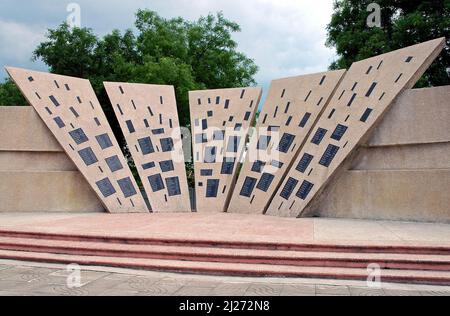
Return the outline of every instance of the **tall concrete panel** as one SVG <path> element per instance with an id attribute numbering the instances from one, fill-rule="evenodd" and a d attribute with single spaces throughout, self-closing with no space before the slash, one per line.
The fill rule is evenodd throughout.
<path id="1" fill-rule="evenodd" d="M 394 106 L 390 109 L 388 114 L 376 128 L 372 136 L 366 144 L 371 147 L 420 144 L 425 143 L 441 143 L 450 141 L 450 86 L 444 86 L 438 87 L 419 89 L 411 89 L 406 91 L 400 95 Z"/>
<path id="2" fill-rule="evenodd" d="M 6 70 L 55 137 L 90 185 L 109 212 L 117 213 L 126 212 L 148 212 L 147 208 L 138 187 L 116 140 L 89 81 L 82 79 L 8 67 Z"/>
<path id="3" fill-rule="evenodd" d="M 361 144 L 366 142 L 373 129 L 380 121 L 393 102 L 404 90 L 412 87 L 441 52 L 445 44 L 445 39 L 438 39 L 354 63 L 345 76 L 336 93 L 308 139 L 275 196 L 268 210 L 268 214 L 273 215 L 294 217 L 301 216 L 304 211 L 310 203 L 324 188 L 332 176 L 343 169 L 344 163 Z"/>
<path id="4" fill-rule="evenodd" d="M 190 203 L 179 122 L 174 87 L 170 86 L 105 82 L 104 84 L 123 132 L 149 200 L 153 212 L 191 212 Z"/>
<path id="5" fill-rule="evenodd" d="M 318 216 L 328 218 L 342 218 L 378 220 L 416 221 L 450 223 L 450 197 L 448 193 L 450 188 L 450 169 L 418 169 L 414 170 L 375 170 L 369 171 L 365 170 L 355 171 L 351 170 L 343 172 L 336 183 L 331 184 L 325 191 L 316 207 L 314 212 L 308 211 L 308 216 Z"/>
<path id="6" fill-rule="evenodd" d="M 250 128 L 260 101 L 262 90 L 258 88 L 240 88 L 238 89 L 230 89 L 199 91 L 193 91 L 189 93 L 192 128 L 193 147 L 196 187 L 196 203 L 198 212 L 222 212 L 226 211 L 235 186 L 239 163 L 241 162 Z"/>
<path id="7" fill-rule="evenodd" d="M 99 199 L 47 127 L 42 121 L 32 106 L 0 106 L 0 202 L 0 212 L 72 212 L 76 213 L 85 212 L 105 212 L 104 208 Z"/>
<path id="8" fill-rule="evenodd" d="M 2 106 L 0 114 L 0 135 L 2 135 L 0 143 L 0 151 L 31 152 L 63 152 L 63 150 L 56 139 L 49 130 L 45 123 L 41 120 L 33 107 L 29 106 Z"/>
<path id="9" fill-rule="evenodd" d="M 228 211 L 234 213 L 245 213 L 262 214 L 267 208 L 272 198 L 282 181 L 293 159 L 295 159 L 304 142 L 317 119 L 322 113 L 346 71 L 341 70 L 276 80 L 272 82 L 267 99 L 260 115 L 255 132 L 252 136 L 247 153 Z"/>
<path id="10" fill-rule="evenodd" d="M 341 174 L 328 184 L 325 190 L 317 196 L 304 215 L 335 218 L 347 218 L 436 222 L 450 222 L 450 158 L 450 132 L 449 128 L 450 116 L 450 86 L 432 88 L 407 90 L 398 98 L 364 146 L 360 148 L 349 169 Z"/>
<path id="11" fill-rule="evenodd" d="M 0 170 L 0 201 L 0 213 L 5 212 L 23 212 L 27 213 L 38 212 L 72 212 L 76 213 L 87 212 L 104 212 L 102 205 L 94 192 L 83 177 L 78 171 L 34 171 L 30 170 L 14 171 L 4 171 Z"/>

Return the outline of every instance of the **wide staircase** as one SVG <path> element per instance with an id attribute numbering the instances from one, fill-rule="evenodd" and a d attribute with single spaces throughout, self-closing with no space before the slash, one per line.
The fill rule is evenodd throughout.
<path id="1" fill-rule="evenodd" d="M 381 282 L 411 283 L 440 285 L 450 285 L 450 247 L 418 246 L 376 246 L 317 244 L 278 244 L 262 242 L 230 242 L 187 240 L 149 239 L 78 235 L 51 234 L 19 231 L 0 231 L 0 258 L 5 259 L 62 264 L 77 263 L 81 265 L 116 267 L 170 272 L 217 275 L 256 277 L 281 277 L 356 280 L 367 280 L 372 268 L 380 266 Z"/>

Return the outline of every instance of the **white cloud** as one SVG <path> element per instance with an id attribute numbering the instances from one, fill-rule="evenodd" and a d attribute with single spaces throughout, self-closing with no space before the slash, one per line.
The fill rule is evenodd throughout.
<path id="1" fill-rule="evenodd" d="M 120 29 L 131 28 L 134 24 L 134 15 L 138 8 L 146 8 L 156 11 L 166 18 L 181 16 L 191 20 L 212 12 L 223 11 L 226 17 L 240 24 L 243 31 L 235 36 L 239 44 L 238 49 L 254 59 L 261 69 L 256 78 L 259 84 L 266 87 L 272 79 L 315 72 L 325 71 L 334 58 L 334 51 L 325 47 L 326 33 L 325 28 L 331 17 L 333 0 L 222 0 L 95 0 L 74 0 L 81 5 L 81 16 L 82 26 L 93 28 L 100 36 L 116 28 Z M 20 66 L 28 66 L 31 53 L 37 44 L 43 39 L 45 28 L 54 27 L 66 19 L 67 14 L 64 3 L 55 4 L 54 0 L 29 0 L 29 5 L 20 11 L 16 10 L 15 0 L 2 0 L 0 7 L 0 64 L 7 62 Z M 34 26 L 32 21 L 37 21 L 41 27 Z"/>
<path id="2" fill-rule="evenodd" d="M 236 35 L 240 49 L 255 60 L 260 67 L 257 79 L 260 84 L 267 86 L 272 79 L 315 72 L 325 71 L 333 60 L 335 55 L 333 50 L 325 47 L 326 35 L 326 26 L 329 22 L 332 12 L 333 0 L 319 0 L 315 1 L 307 0 L 249 0 L 245 1 L 235 0 L 197 0 L 193 1 L 185 0 L 154 0 L 145 2 L 150 9 L 154 9 L 167 17 L 181 16 L 191 19 L 195 19 L 210 12 L 223 11 L 226 17 L 239 23 L 242 28 L 242 32 Z"/>
<path id="3" fill-rule="evenodd" d="M 36 47 L 44 38 L 45 30 L 36 28 L 32 26 L 8 21 L 0 20 L 0 56 L 5 66 L 9 65 L 16 66 L 30 65 L 32 63 L 31 59 L 32 53 Z"/>

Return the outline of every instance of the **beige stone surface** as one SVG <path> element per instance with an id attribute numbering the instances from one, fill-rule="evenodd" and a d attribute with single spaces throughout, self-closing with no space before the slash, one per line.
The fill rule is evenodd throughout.
<path id="1" fill-rule="evenodd" d="M 237 88 L 235 89 L 207 90 L 203 91 L 191 91 L 189 94 L 192 128 L 193 149 L 196 186 L 196 203 L 198 212 L 223 212 L 227 210 L 235 186 L 239 163 L 244 153 L 246 140 L 248 136 L 251 124 L 254 120 L 262 92 L 261 88 Z"/>
<path id="2" fill-rule="evenodd" d="M 153 212 L 187 212 L 191 211 L 181 136 L 174 86 L 104 82 L 105 87 L 126 140 L 151 205 Z M 139 143 L 146 139 L 150 141 L 153 148 L 148 152 L 144 152 Z M 165 151 L 161 143 L 170 139 L 173 145 L 171 150 Z M 154 187 L 156 179 L 160 180 L 162 185 L 158 188 Z"/>
<path id="3" fill-rule="evenodd" d="M 147 212 L 147 208 L 129 168 L 94 92 L 88 80 L 8 67 L 7 71 L 30 103 L 36 110 L 41 118 L 47 126 L 90 185 L 109 212 Z M 107 159 L 115 159 L 115 170 L 107 163 Z M 78 132 L 73 138 L 68 134 Z M 82 153 L 86 154 L 83 160 Z M 102 141 L 99 137 L 103 137 Z"/>
<path id="4" fill-rule="evenodd" d="M 73 163 L 64 152 L 39 152 L 35 151 L 31 152 L 15 151 L 0 151 L 0 171 L 78 171 L 77 167 Z"/>
<path id="5" fill-rule="evenodd" d="M 0 212 L 99 212 L 103 212 L 104 208 L 93 190 L 87 184 L 82 175 L 76 171 L 0 171 Z"/>
<path id="6" fill-rule="evenodd" d="M 341 167 L 347 158 L 365 141 L 386 111 L 401 92 L 412 87 L 442 50 L 444 46 L 444 39 L 438 39 L 354 63 L 342 81 L 326 112 L 336 109 L 332 118 L 325 114 L 319 120 L 314 131 L 310 136 L 274 198 L 268 210 L 268 214 L 272 215 L 296 217 L 301 215 L 316 195 L 322 191 L 332 176 L 336 176 L 337 171 L 343 171 Z M 305 154 L 313 155 L 313 159 L 304 174 L 296 169 Z M 347 128 L 341 137 L 330 137 L 337 128 L 339 123 Z M 313 143 L 319 129 L 325 129 L 326 133 L 322 141 Z"/>
<path id="7" fill-rule="evenodd" d="M 450 169 L 450 146 L 450 142 L 447 143 L 423 144 L 396 146 L 378 147 L 368 147 L 362 148 L 352 164 L 351 170 L 397 170 L 420 169 Z"/>
<path id="8" fill-rule="evenodd" d="M 33 107 L 29 106 L 2 106 L 0 109 L 0 134 L 2 138 L 0 142 L 0 151 L 32 151 L 63 152 L 62 148 L 42 120 L 40 120 L 38 115 Z"/>
<path id="9" fill-rule="evenodd" d="M 342 70 L 275 80 L 272 82 L 267 99 L 259 117 L 255 132 L 252 136 L 246 156 L 228 211 L 232 213 L 245 213 L 262 214 L 268 206 L 272 197 L 278 188 L 293 159 L 295 159 L 305 140 L 309 134 L 317 119 L 322 113 L 346 71 Z M 279 150 L 280 143 L 285 140 L 284 136 L 294 137 L 291 144 Z M 267 148 L 258 147 L 259 140 L 266 137 L 270 137 L 270 141 L 266 144 Z"/>
<path id="10" fill-rule="evenodd" d="M 447 194 L 450 187 L 450 169 L 436 169 L 434 170 L 424 170 L 348 171 L 342 174 L 339 181 L 323 192 L 320 203 L 316 208 L 316 212 L 308 215 L 318 215 L 322 217 L 391 220 L 400 220 L 434 222 L 450 223 L 450 194 Z"/>
<path id="11" fill-rule="evenodd" d="M 374 131 L 373 135 L 368 142 L 368 146 L 385 146 L 413 144 L 450 142 L 450 86 L 449 86 L 421 89 L 414 89 L 405 91 L 394 104 L 378 127 Z"/>
<path id="12" fill-rule="evenodd" d="M 438 116 L 449 121 L 445 113 L 450 106 L 450 99 L 441 97 L 450 91 L 450 87 L 438 87 L 434 88 L 407 90 L 397 101 L 383 119 L 366 146 L 361 148 L 350 167 L 350 171 L 344 173 L 329 183 L 326 189 L 315 201 L 308 213 L 326 217 L 377 219 L 440 222 L 450 222 L 450 207 L 446 206 L 448 202 L 450 159 L 450 142 L 446 141 L 450 135 L 445 125 Z M 407 195 L 406 200 L 403 196 L 392 200 L 389 189 L 394 185 L 388 183 L 386 192 L 377 186 L 369 186 L 374 176 L 374 171 L 382 171 L 383 176 L 377 172 L 377 177 L 383 177 L 389 179 L 396 176 L 398 171 L 402 171 L 402 177 L 407 177 L 412 183 L 406 186 L 410 191 L 414 190 L 417 180 L 413 178 L 418 172 L 428 178 L 434 178 L 431 188 L 433 195 L 423 198 L 423 190 L 416 190 L 413 196 Z M 370 193 L 376 195 L 383 193 L 387 194 L 384 200 L 380 197 L 377 203 L 372 207 L 367 197 Z M 398 199 L 402 204 L 401 211 L 398 211 Z M 404 183 L 400 189 L 394 192 L 403 192 Z M 370 171 L 357 173 L 351 170 L 364 171 Z M 424 105 L 422 100 L 428 100 Z M 419 204 L 416 198 L 421 198 Z M 437 204 L 442 208 L 436 209 Z M 383 180 L 376 179 L 376 183 Z M 371 193 L 370 189 L 377 190 Z M 426 174 L 428 170 L 432 175 Z"/>

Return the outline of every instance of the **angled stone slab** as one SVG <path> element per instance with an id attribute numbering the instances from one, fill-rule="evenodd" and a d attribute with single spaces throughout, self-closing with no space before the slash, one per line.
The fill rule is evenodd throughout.
<path id="1" fill-rule="evenodd" d="M 136 212 L 147 212 L 147 208 L 138 187 L 116 140 L 89 81 L 82 79 L 9 67 L 5 69 L 18 86 L 28 101 L 32 105 L 71 159 L 91 186 L 108 211 L 113 213 Z"/>
<path id="2" fill-rule="evenodd" d="M 247 153 L 228 211 L 234 213 L 245 213 L 262 214 L 267 208 L 272 198 L 282 181 L 292 161 L 296 157 L 311 129 L 327 104 L 345 73 L 345 70 L 341 70 L 276 80 L 272 82 L 269 93 L 250 143 Z"/>
<path id="3" fill-rule="evenodd" d="M 344 166 L 344 162 L 360 144 L 364 143 L 372 130 L 381 119 L 383 115 L 400 93 L 413 86 L 443 49 L 446 39 L 438 39 L 354 63 L 345 76 L 336 93 L 308 139 L 275 196 L 268 210 L 268 215 L 273 215 L 294 217 L 301 216 L 310 203 L 324 188 L 332 176 Z"/>
<path id="4" fill-rule="evenodd" d="M 127 142 L 152 208 L 153 212 L 191 212 L 190 201 L 186 175 L 180 128 L 174 88 L 170 86 L 105 82 L 104 84 Z"/>
<path id="5" fill-rule="evenodd" d="M 250 127 L 254 119 L 262 93 L 261 88 L 238 88 L 230 89 L 199 91 L 193 91 L 189 92 L 192 128 L 193 148 L 196 185 L 197 212 L 226 212 L 235 185 L 238 167 L 243 155 Z"/>

